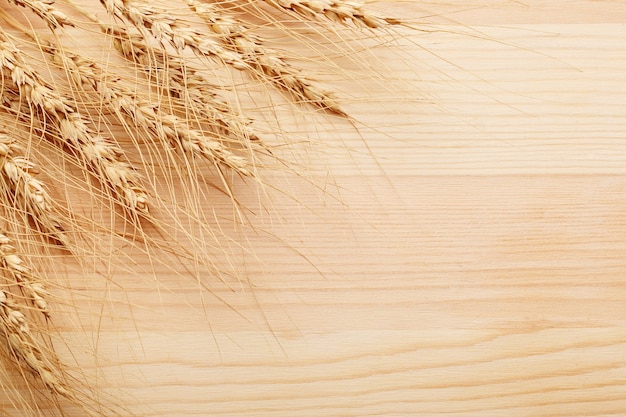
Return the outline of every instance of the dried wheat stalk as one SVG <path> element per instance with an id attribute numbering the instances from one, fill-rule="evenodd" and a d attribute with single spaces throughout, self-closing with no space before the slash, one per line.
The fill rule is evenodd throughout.
<path id="1" fill-rule="evenodd" d="M 182 105 L 191 110 L 192 114 L 200 120 L 208 122 L 209 126 L 217 133 L 231 137 L 245 146 L 251 141 L 259 141 L 260 139 L 257 133 L 249 126 L 251 122 L 238 112 L 211 87 L 211 82 L 205 74 L 186 65 L 179 60 L 170 59 L 167 74 L 169 78 L 167 86 L 170 96 L 182 100 Z"/>
<path id="2" fill-rule="evenodd" d="M 249 120 L 233 108 L 240 85 L 211 80 L 215 66 L 232 76 L 239 70 L 248 72 L 290 94 L 293 101 L 310 103 L 321 109 L 345 115 L 329 93 L 316 87 L 310 78 L 289 62 L 289 55 L 270 48 L 266 40 L 253 33 L 254 24 L 221 3 L 202 3 L 197 0 L 183 0 L 176 8 L 187 6 L 206 22 L 208 29 L 197 29 L 182 18 L 173 17 L 164 6 L 154 5 L 138 0 L 99 0 L 115 24 L 105 24 L 92 15 L 84 14 L 105 33 L 113 37 L 114 48 L 146 74 L 142 81 L 129 88 L 131 80 L 116 76 L 106 63 L 64 47 L 66 33 L 93 28 L 77 22 L 75 29 L 54 34 L 54 44 L 49 44 L 25 28 L 18 29 L 59 63 L 46 77 L 30 63 L 35 59 L 22 53 L 4 29 L 0 29 L 0 68 L 3 83 L 0 99 L 8 111 L 34 134 L 40 133 L 61 147 L 69 148 L 80 162 L 80 167 L 89 170 L 115 199 L 135 215 L 125 226 L 139 225 L 139 216 L 148 215 L 147 193 L 115 138 L 106 138 L 88 124 L 90 120 L 107 123 L 114 118 L 87 118 L 88 110 L 112 110 L 132 138 L 136 132 L 149 141 L 150 150 L 170 152 L 170 146 L 181 153 L 206 157 L 218 167 L 228 167 L 243 176 L 257 176 L 255 149 L 250 145 L 260 141 Z M 13 281 L 0 291 L 0 329 L 7 341 L 12 359 L 33 372 L 53 394 L 67 398 L 76 405 L 81 390 L 73 386 L 54 354 L 28 325 L 27 305 L 16 303 L 23 299 L 49 319 L 44 282 L 28 267 L 7 236 L 0 232 L 0 263 Z M 65 243 L 61 219 L 52 208 L 57 207 L 36 175 L 34 164 L 26 159 L 9 135 L 0 134 L 0 174 L 8 185 L 5 199 L 12 199 L 12 206 L 34 218 L 37 228 L 34 233 L 43 233 Z M 334 0 L 264 0 L 267 4 L 302 18 L 320 18 L 350 26 L 377 28 L 401 23 L 397 19 L 384 18 L 367 12 L 357 3 Z M 207 218 L 195 211 L 193 198 L 212 190 L 181 190 L 191 197 L 189 207 L 175 200 L 163 204 L 176 228 L 183 224 L 198 225 Z M 47 0 L 8 0 L 31 10 L 53 30 L 75 24 Z M 166 174 L 169 165 L 160 170 L 157 158 L 151 161 L 141 159 L 152 184 L 162 185 L 158 175 Z M 200 224 L 201 234 L 188 233 L 190 241 L 202 243 L 197 255 L 206 257 L 208 225 Z M 84 230 L 101 230 L 97 219 L 83 230 L 74 232 L 78 215 L 61 218 L 77 239 Z M 160 252 L 148 235 L 124 230 L 124 237 L 137 233 L 149 257 Z M 199 189 L 204 183 L 195 168 L 181 165 L 173 168 L 189 172 L 191 181 L 184 184 Z M 111 260 L 97 248 L 88 247 L 83 253 L 106 263 Z M 230 103 L 216 85 L 232 85 L 235 97 Z M 173 175 L 162 182 L 175 188 L 180 178 Z M 111 226 L 105 239 L 115 240 L 117 231 Z M 61 94 L 57 84 L 70 89 L 71 95 Z M 20 300 L 10 289 L 17 286 L 23 294 Z M 132 141 L 138 152 L 143 152 L 144 143 Z M 89 185 L 80 184 L 78 188 L 90 195 Z M 176 235 L 177 230 L 162 234 L 168 237 Z M 173 238 L 168 244 L 181 244 Z M 248 159 L 239 155 L 248 151 Z M 95 96 L 97 107 L 90 102 Z M 95 212 L 101 208 L 89 207 Z"/>

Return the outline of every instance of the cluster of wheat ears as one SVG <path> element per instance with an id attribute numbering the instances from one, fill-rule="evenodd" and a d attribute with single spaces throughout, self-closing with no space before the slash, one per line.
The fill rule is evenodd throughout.
<path id="1" fill-rule="evenodd" d="M 314 51 L 324 43 L 347 42 L 346 33 L 370 39 L 406 23 L 367 11 L 363 5 L 347 0 L 243 0 L 239 1 L 183 0 L 178 3 L 155 4 L 140 0 L 101 0 L 92 4 L 45 0 L 5 0 L 0 28 L 0 178 L 1 208 L 0 259 L 3 279 L 0 291 L 0 330 L 4 375 L 0 383 L 4 391 L 27 392 L 8 398 L 20 415 L 67 415 L 66 408 L 90 415 L 124 414 L 102 404 L 93 404 L 84 386 L 80 387 L 56 356 L 47 330 L 54 321 L 54 305 L 62 305 L 64 300 L 50 299 L 50 288 L 58 286 L 49 259 L 73 259 L 84 266 L 93 258 L 107 259 L 118 242 L 167 250 L 211 268 L 209 235 L 213 233 L 204 221 L 207 208 L 192 201 L 201 194 L 209 202 L 213 193 L 228 197 L 237 205 L 233 180 L 263 184 L 262 171 L 266 168 L 291 169 L 271 142 L 277 136 L 256 120 L 277 118 L 279 106 L 290 106 L 290 110 L 350 120 L 339 99 L 316 83 L 315 76 L 297 64 L 308 61 L 281 50 L 279 40 L 287 36 Z M 202 242 L 192 254 L 182 242 Z M 91 47 L 83 47 L 88 37 Z"/>

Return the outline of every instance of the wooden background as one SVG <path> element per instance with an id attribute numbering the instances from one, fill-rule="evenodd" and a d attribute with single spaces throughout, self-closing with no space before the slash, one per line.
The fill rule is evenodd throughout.
<path id="1" fill-rule="evenodd" d="M 214 291 L 225 303 L 208 294 L 199 298 L 193 282 L 182 285 L 175 276 L 129 283 L 124 290 L 110 287 L 108 297 L 131 300 L 133 315 L 125 321 L 108 322 L 93 317 L 104 390 L 122 399 L 133 412 L 153 416 L 626 416 L 626 50 L 626 4 L 621 1 L 459 1 L 374 4 L 390 15 L 413 17 L 425 27 L 374 51 L 373 65 L 392 79 L 386 83 L 360 84 L 346 108 L 360 121 L 360 135 L 340 121 L 327 126 L 297 126 L 303 130 L 328 129 L 340 150 L 330 144 L 309 161 L 312 174 L 329 192 L 284 179 L 298 199 L 274 197 L 271 214 L 257 216 L 256 227 L 269 233 L 245 233 L 256 256 L 233 256 L 244 280 L 215 285 Z"/>

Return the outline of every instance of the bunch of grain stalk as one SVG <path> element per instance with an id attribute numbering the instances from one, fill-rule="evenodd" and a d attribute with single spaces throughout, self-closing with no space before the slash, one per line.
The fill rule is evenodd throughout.
<path id="1" fill-rule="evenodd" d="M 2 339 L 3 370 L 0 385 L 14 407 L 24 415 L 68 415 L 68 409 L 83 415 L 127 415 L 90 398 L 98 397 L 56 358 L 48 329 L 55 319 L 47 288 L 55 286 L 54 274 L 42 272 L 48 258 L 71 258 L 86 266 L 96 247 L 115 246 L 117 240 L 150 249 L 156 247 L 201 264 L 213 265 L 198 254 L 220 248 L 202 244 L 195 254 L 171 241 L 193 243 L 206 238 L 197 236 L 179 220 L 186 216 L 202 224 L 204 208 L 193 204 L 194 196 L 215 193 L 229 198 L 237 205 L 233 181 L 262 182 L 260 172 L 267 166 L 288 166 L 271 147 L 272 132 L 258 130 L 254 119 L 265 113 L 275 117 L 273 94 L 279 94 L 293 110 L 350 119 L 332 93 L 325 91 L 285 52 L 263 36 L 259 28 L 289 35 L 289 26 L 306 28 L 327 40 L 337 36 L 336 28 L 349 28 L 355 36 L 374 36 L 404 23 L 369 12 L 359 3 L 342 0 L 248 0 L 225 2 L 190 0 L 162 5 L 136 0 L 102 0 L 93 4 L 42 0 L 4 0 L 0 30 L 0 67 L 2 75 L 0 118 L 0 181 L 1 203 L 0 262 L 3 271 L 0 292 L 0 335 Z M 243 109 L 246 98 L 259 110 L 250 118 Z M 293 40 L 306 42 L 301 33 L 293 30 Z M 257 96 L 238 94 L 255 90 L 264 93 Z M 93 43 L 89 49 L 82 46 L 84 38 Z M 26 394 L 7 395 L 12 389 Z M 180 193 L 188 197 L 181 205 Z M 261 106 L 259 96 L 269 101 Z M 168 214 L 173 222 L 162 221 Z"/>

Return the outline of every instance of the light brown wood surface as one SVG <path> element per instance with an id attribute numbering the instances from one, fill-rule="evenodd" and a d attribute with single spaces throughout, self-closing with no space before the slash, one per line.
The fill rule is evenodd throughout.
<path id="1" fill-rule="evenodd" d="M 111 286 L 107 298 L 132 305 L 132 316 L 115 322 L 91 320 L 99 336 L 76 334 L 98 347 L 103 390 L 120 397 L 134 413 L 156 416 L 626 416 L 626 36 L 626 5 L 620 1 L 480 1 L 406 2 L 375 6 L 392 15 L 413 17 L 426 27 L 372 53 L 387 64 L 390 83 L 358 83 L 346 109 L 360 121 L 360 135 L 340 119 L 319 129 L 333 132 L 320 152 L 307 161 L 313 179 L 328 191 L 278 177 L 291 196 L 273 196 L 270 213 L 257 212 L 255 227 L 265 232 L 243 232 L 255 254 L 230 257 L 240 275 L 225 284 L 206 278 L 221 301 L 209 294 L 199 297 L 195 283 L 164 274 L 158 283 L 133 279 L 124 290 Z M 238 196 L 254 207 L 257 193 Z M 294 129 L 315 131 L 301 119 Z"/>

